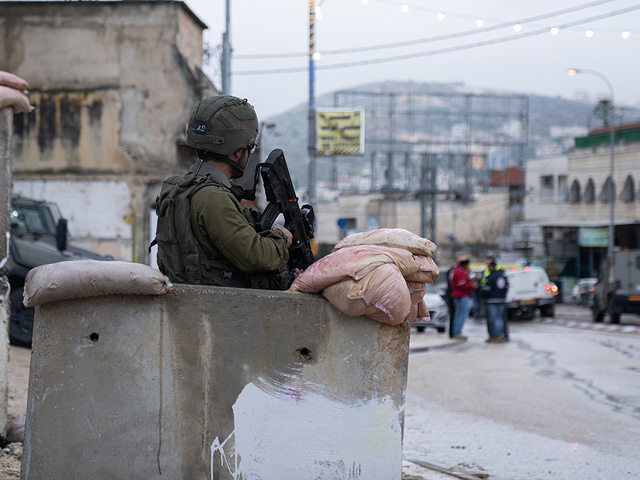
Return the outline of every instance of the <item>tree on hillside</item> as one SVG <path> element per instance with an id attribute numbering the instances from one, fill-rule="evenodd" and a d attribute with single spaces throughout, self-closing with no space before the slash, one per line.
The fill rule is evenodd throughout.
<path id="1" fill-rule="evenodd" d="M 609 99 L 603 99 L 598 102 L 593 111 L 594 116 L 602 120 L 604 128 L 610 126 L 610 121 L 613 117 L 613 113 L 614 107 Z"/>

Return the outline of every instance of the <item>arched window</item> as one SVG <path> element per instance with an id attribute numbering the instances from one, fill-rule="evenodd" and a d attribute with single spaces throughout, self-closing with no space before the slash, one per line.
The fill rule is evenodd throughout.
<path id="1" fill-rule="evenodd" d="M 587 183 L 585 190 L 584 197 L 584 201 L 587 203 L 594 203 L 595 201 L 595 186 L 594 182 L 592 178 L 590 178 Z"/>
<path id="2" fill-rule="evenodd" d="M 571 187 L 569 191 L 568 198 L 567 198 L 569 203 L 580 203 L 581 199 L 580 184 L 578 180 L 577 179 L 572 182 L 572 183 Z"/>
<path id="3" fill-rule="evenodd" d="M 607 177 L 602 187 L 602 189 L 598 197 L 598 200 L 603 203 L 609 203 L 612 197 L 611 193 L 612 187 L 612 181 L 611 177 Z M 615 198 L 615 183 L 613 183 L 613 198 Z"/>
<path id="4" fill-rule="evenodd" d="M 631 175 L 626 178 L 623 189 L 620 195 L 620 200 L 624 202 L 633 202 L 635 199 L 635 186 L 634 181 Z"/>

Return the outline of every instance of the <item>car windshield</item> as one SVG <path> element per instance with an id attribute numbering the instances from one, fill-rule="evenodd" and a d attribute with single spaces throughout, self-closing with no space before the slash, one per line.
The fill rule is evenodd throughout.
<path id="1" fill-rule="evenodd" d="M 41 206 L 23 205 L 13 204 L 11 215 L 11 222 L 13 227 L 16 228 L 18 233 L 25 233 L 39 235 L 56 235 L 56 226 L 52 214 L 48 208 Z"/>

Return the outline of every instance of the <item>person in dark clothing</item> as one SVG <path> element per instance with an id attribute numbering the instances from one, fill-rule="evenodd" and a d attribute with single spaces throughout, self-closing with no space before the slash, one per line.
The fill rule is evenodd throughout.
<path id="1" fill-rule="evenodd" d="M 483 290 L 483 298 L 484 296 L 488 330 L 489 336 L 488 343 L 503 343 L 508 341 L 508 333 L 507 322 L 504 316 L 504 308 L 508 287 L 508 279 L 504 271 L 497 268 L 495 260 L 489 263 L 490 273 L 486 278 Z"/>

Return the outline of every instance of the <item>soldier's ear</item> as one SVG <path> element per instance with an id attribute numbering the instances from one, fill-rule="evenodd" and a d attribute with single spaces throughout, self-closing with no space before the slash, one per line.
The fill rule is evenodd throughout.
<path id="1" fill-rule="evenodd" d="M 238 149 L 230 155 L 229 156 L 230 159 L 237 162 L 238 161 L 243 157 L 245 150 L 246 149 Z"/>

